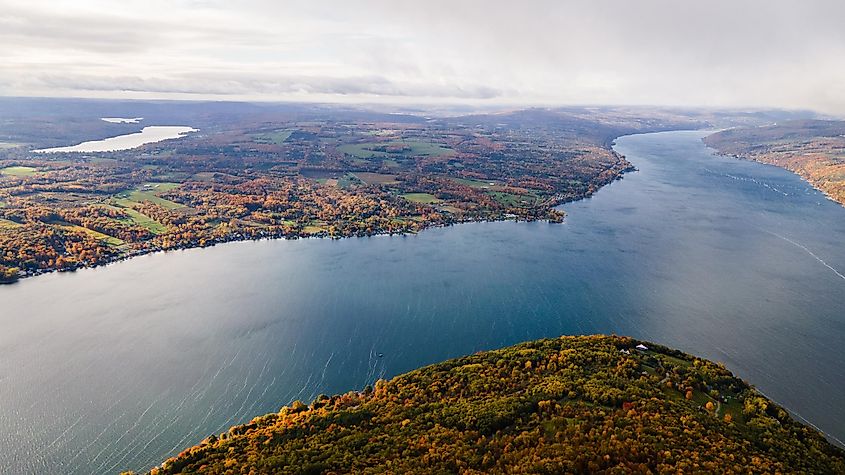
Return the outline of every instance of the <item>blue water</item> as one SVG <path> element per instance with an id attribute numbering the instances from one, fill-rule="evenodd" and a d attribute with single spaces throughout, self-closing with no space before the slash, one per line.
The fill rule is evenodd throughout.
<path id="1" fill-rule="evenodd" d="M 416 236 L 340 240 L 260 241 L 146 256 L 103 268 L 36 277 L 0 289 L 0 466 L 11 472 L 92 473 L 147 468 L 205 437 L 296 400 L 361 388 L 375 380 L 458 355 L 559 334 L 618 333 L 652 340 L 719 361 L 780 403 L 840 440 L 845 437 L 845 211 L 795 176 L 778 168 L 713 155 L 700 141 L 701 132 L 672 132 L 619 138 L 616 148 L 640 169 L 586 200 L 566 205 L 566 223 L 477 223 L 426 231 Z"/>

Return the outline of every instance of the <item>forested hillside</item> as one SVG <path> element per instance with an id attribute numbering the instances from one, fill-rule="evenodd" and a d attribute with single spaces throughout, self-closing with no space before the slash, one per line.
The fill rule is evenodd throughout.
<path id="1" fill-rule="evenodd" d="M 722 153 L 781 167 L 799 175 L 815 187 L 840 204 L 845 205 L 845 121 L 815 120 L 791 121 L 763 127 L 744 127 L 726 130 L 710 135 L 704 139 L 705 143 Z"/>
<path id="2" fill-rule="evenodd" d="M 309 404 L 299 402 L 208 439 L 153 469 L 152 473 L 561 473 L 571 472 L 650 473 L 845 473 L 845 453 L 827 442 L 817 431 L 796 422 L 781 408 L 738 379 L 721 365 L 648 343 L 638 349 L 639 340 L 613 336 L 585 336 L 534 341 L 499 350 L 480 353 L 419 369 L 359 392 L 319 397 Z"/>

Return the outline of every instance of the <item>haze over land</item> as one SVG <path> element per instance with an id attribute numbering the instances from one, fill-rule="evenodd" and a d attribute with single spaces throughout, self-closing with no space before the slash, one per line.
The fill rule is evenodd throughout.
<path id="1" fill-rule="evenodd" d="M 489 2 L 319 2 L 227 2 L 207 0 L 109 2 L 92 0 L 70 2 L 1 0 L 0 95 L 251 100 L 295 100 L 341 102 L 516 104 L 636 104 L 798 108 L 845 115 L 845 61 L 845 30 L 841 29 L 845 4 L 834 0 L 797 2 L 721 1 L 696 3 L 668 1 Z"/>

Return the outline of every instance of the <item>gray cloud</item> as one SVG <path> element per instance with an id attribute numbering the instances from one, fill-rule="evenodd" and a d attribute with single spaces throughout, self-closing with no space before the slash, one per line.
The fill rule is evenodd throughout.
<path id="1" fill-rule="evenodd" d="M 507 2 L 481 0 L 410 2 L 372 0 L 367 2 L 247 1 L 237 3 L 209 0 L 122 2 L 83 0 L 61 2 L 0 0 L 0 62 L 0 94 L 120 96 L 136 92 L 166 97 L 173 94 L 244 99 L 365 100 L 381 96 L 388 100 L 466 101 L 551 104 L 586 103 L 649 104 L 812 108 L 845 115 L 845 28 L 845 3 L 837 0 L 679 2 L 675 0 L 596 0 Z"/>
<path id="2" fill-rule="evenodd" d="M 121 91 L 233 96 L 238 95 L 287 94 L 291 93 L 344 95 L 375 95 L 405 97 L 488 99 L 502 96 L 502 92 L 486 86 L 474 85 L 465 86 L 450 84 L 445 85 L 397 83 L 380 76 L 336 77 L 302 76 L 267 76 L 257 77 L 238 75 L 212 74 L 173 78 L 125 76 L 85 76 L 46 74 L 38 77 L 38 81 L 46 88 L 53 88 L 86 91 L 116 92 Z"/>

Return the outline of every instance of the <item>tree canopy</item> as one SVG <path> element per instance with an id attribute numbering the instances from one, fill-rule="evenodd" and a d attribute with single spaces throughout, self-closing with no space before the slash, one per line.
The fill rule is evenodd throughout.
<path id="1" fill-rule="evenodd" d="M 639 340 L 613 336 L 583 336 L 533 341 L 503 349 L 475 354 L 416 370 L 358 392 L 318 397 L 308 405 L 299 401 L 216 436 L 212 436 L 152 469 L 151 474 L 200 473 L 221 474 L 318 473 L 820 473 L 845 473 L 845 452 L 829 443 L 816 430 L 794 421 L 786 411 L 731 374 L 724 366 L 647 342 L 647 350 L 636 350 Z"/>

